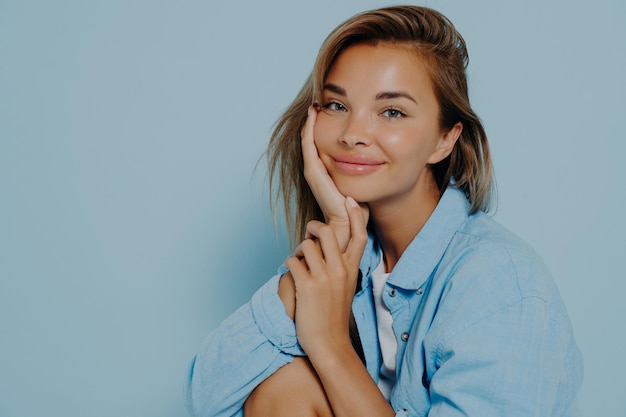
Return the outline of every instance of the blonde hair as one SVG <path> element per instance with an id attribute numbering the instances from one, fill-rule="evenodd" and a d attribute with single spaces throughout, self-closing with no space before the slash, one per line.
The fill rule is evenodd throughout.
<path id="1" fill-rule="evenodd" d="M 440 108 L 440 124 L 442 129 L 449 129 L 460 121 L 463 126 L 462 133 L 449 157 L 431 167 L 438 187 L 442 195 L 453 178 L 453 185 L 464 191 L 471 205 L 471 211 L 489 211 L 493 185 L 491 160 L 486 134 L 480 120 L 470 107 L 466 75 L 468 56 L 465 41 L 446 17 L 432 9 L 416 6 L 395 6 L 364 12 L 347 20 L 330 33 L 322 45 L 312 72 L 297 96 L 276 123 L 267 151 L 270 187 L 270 193 L 274 196 L 273 209 L 281 199 L 284 207 L 288 231 L 293 244 L 303 239 L 307 222 L 314 219 L 323 220 L 323 215 L 304 177 L 301 144 L 301 130 L 306 120 L 308 107 L 320 101 L 325 79 L 338 56 L 351 45 L 362 43 L 373 45 L 386 44 L 408 46 L 422 58 L 428 70 Z"/>

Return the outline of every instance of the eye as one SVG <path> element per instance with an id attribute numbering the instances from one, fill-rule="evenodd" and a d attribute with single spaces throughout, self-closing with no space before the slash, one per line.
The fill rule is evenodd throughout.
<path id="1" fill-rule="evenodd" d="M 347 111 L 346 107 L 340 103 L 335 101 L 329 101 L 322 106 L 322 109 L 334 112 L 342 112 Z"/>
<path id="2" fill-rule="evenodd" d="M 405 116 L 405 113 L 400 110 L 394 108 L 390 108 L 385 110 L 384 110 L 382 114 L 383 116 L 390 119 L 394 119 L 401 118 Z"/>

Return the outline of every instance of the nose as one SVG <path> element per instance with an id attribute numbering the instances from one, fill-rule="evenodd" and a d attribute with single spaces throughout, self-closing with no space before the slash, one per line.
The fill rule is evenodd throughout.
<path id="1" fill-rule="evenodd" d="M 371 142 L 371 135 L 369 121 L 366 115 L 360 115 L 353 113 L 345 120 L 345 127 L 340 138 L 340 142 L 345 146 L 349 147 L 362 146 L 368 146 Z"/>

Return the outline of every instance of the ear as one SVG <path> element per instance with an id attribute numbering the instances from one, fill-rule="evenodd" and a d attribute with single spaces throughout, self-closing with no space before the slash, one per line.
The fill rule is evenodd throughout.
<path id="1" fill-rule="evenodd" d="M 441 136 L 438 142 L 434 151 L 426 163 L 435 164 L 441 161 L 450 155 L 457 141 L 461 134 L 463 128 L 463 124 L 459 120 L 452 128 L 447 131 L 442 132 Z"/>

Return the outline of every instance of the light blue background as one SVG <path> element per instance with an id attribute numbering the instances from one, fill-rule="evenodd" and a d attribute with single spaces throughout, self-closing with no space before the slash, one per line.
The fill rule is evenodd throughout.
<path id="1" fill-rule="evenodd" d="M 358 11 L 391 3 L 380 1 L 341 2 L 269 0 L 265 2 L 0 0 L 0 417 L 73 416 L 185 416 L 181 387 L 187 364 L 206 333 L 251 295 L 274 271 L 287 252 L 282 233 L 274 231 L 264 184 L 264 165 L 252 171 L 266 144 L 272 124 L 296 93 L 309 72 L 322 39 L 336 24 Z M 449 16 L 467 39 L 471 56 L 469 74 L 474 106 L 486 124 L 493 150 L 500 196 L 497 218 L 536 247 L 553 271 L 567 305 L 587 366 L 580 402 L 584 416 L 622 416 L 626 375 L 625 275 L 618 267 L 625 245 L 623 166 L 626 81 L 626 5 L 621 0 L 516 2 L 451 0 L 426 2 Z"/>

